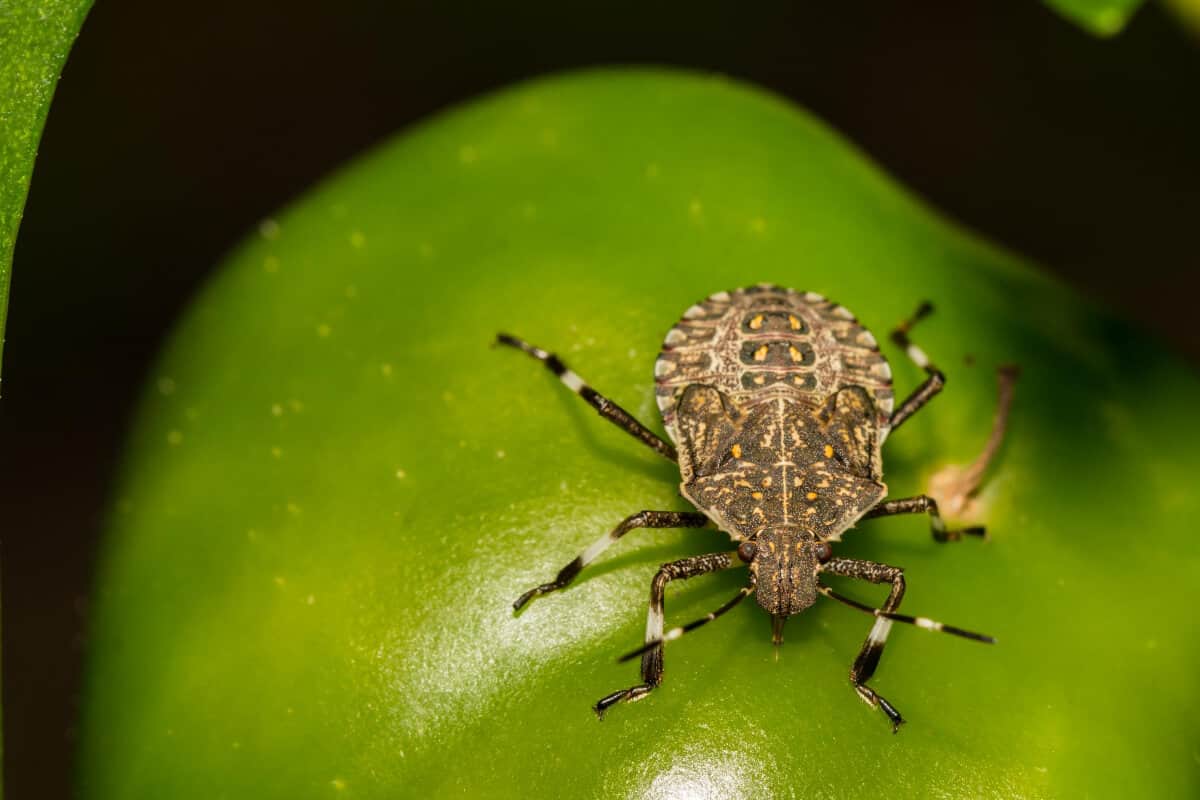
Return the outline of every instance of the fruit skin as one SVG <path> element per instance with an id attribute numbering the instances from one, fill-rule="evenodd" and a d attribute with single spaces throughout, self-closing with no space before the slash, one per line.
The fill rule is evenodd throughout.
<path id="1" fill-rule="evenodd" d="M 1200 786 L 1200 631 L 1192 613 L 1198 583 L 1196 377 L 1161 347 L 1004 253 L 935 218 L 829 130 L 775 97 L 718 77 L 643 69 L 583 72 L 522 85 L 450 112 L 375 149 L 263 226 L 219 270 L 174 333 L 150 383 L 128 447 L 96 588 L 78 778 L 83 798 L 527 796 L 973 797 L 1189 796 Z M 496 330 L 510 330 L 559 353 L 586 379 L 658 430 L 651 369 L 661 338 L 683 309 L 711 292 L 761 281 L 825 293 L 881 333 L 925 298 L 938 305 L 918 339 L 948 374 L 948 389 L 884 446 L 885 477 L 895 498 L 919 492 L 938 467 L 969 461 L 988 436 L 996 363 L 1022 366 L 1008 441 L 980 506 L 991 539 L 936 546 L 921 518 L 864 522 L 836 551 L 905 566 L 909 587 L 902 609 L 996 635 L 994 648 L 898 626 L 874 682 L 910 721 L 898 736 L 855 698 L 846 674 L 871 620 L 825 601 L 793 620 L 781 651 L 771 648 L 768 619 L 750 603 L 667 648 L 665 685 L 646 700 L 596 721 L 590 703 L 637 680 L 636 667 L 614 658 L 639 643 L 649 581 L 659 562 L 730 546 L 717 531 L 635 532 L 571 587 L 513 616 L 510 603 L 626 515 L 641 509 L 682 509 L 676 468 L 613 429 L 522 354 L 488 348 Z M 694 580 L 667 592 L 668 621 L 689 621 L 733 595 L 740 574 Z M 888 346 L 900 394 L 922 376 Z M 882 600 L 882 588 L 844 585 L 857 598 Z"/>

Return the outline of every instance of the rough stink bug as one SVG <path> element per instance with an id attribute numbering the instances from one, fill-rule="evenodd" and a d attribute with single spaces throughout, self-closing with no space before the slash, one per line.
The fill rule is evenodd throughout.
<path id="1" fill-rule="evenodd" d="M 642 683 L 606 696 L 593 706 L 598 716 L 617 703 L 642 699 L 662 681 L 664 644 L 722 615 L 752 593 L 773 619 L 773 640 L 779 645 L 787 618 L 810 607 L 820 594 L 874 615 L 875 622 L 849 673 L 859 698 L 886 714 L 895 732 L 904 720 L 896 708 L 867 684 L 875 672 L 894 620 L 989 643 L 994 639 L 927 619 L 896 613 L 906 589 L 903 569 L 878 562 L 834 557 L 831 544 L 859 520 L 908 513 L 927 513 L 933 537 L 941 543 L 983 533 L 982 527 L 948 530 L 929 495 L 887 501 L 880 452 L 885 439 L 942 389 L 945 377 L 909 338 L 910 327 L 932 309 L 925 303 L 891 337 L 928 376 L 897 408 L 894 402 L 891 371 L 872 334 L 846 309 L 816 294 L 763 285 L 714 294 L 688 309 L 667 335 L 655 367 L 657 401 L 674 447 L 588 385 L 555 355 L 511 335 L 499 334 L 498 342 L 521 350 L 539 360 L 602 415 L 663 456 L 679 463 L 681 493 L 699 512 L 644 511 L 631 515 L 562 568 L 553 580 L 523 593 L 513 605 L 518 611 L 533 598 L 567 586 L 610 545 L 635 528 L 701 527 L 713 524 L 736 541 L 736 550 L 686 558 L 664 564 L 653 578 L 644 645 L 621 660 L 641 656 Z M 664 594 L 668 582 L 748 564 L 749 582 L 735 597 L 701 619 L 664 632 Z M 819 580 L 824 573 L 892 586 L 882 608 L 873 608 L 836 593 Z"/>

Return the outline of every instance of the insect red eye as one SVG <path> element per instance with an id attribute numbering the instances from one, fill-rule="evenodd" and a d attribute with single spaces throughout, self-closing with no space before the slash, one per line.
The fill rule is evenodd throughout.
<path id="1" fill-rule="evenodd" d="M 815 548 L 815 554 L 819 563 L 824 563 L 832 557 L 832 550 L 830 545 L 826 542 L 818 542 Z"/>
<path id="2" fill-rule="evenodd" d="M 744 541 L 737 547 L 737 554 L 740 560 L 747 563 L 751 562 L 754 558 L 757 552 L 757 545 L 752 541 Z"/>

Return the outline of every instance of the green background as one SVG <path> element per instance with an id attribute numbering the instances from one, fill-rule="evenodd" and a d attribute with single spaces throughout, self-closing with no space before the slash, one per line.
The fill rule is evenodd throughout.
<path id="1" fill-rule="evenodd" d="M 715 796 L 1187 796 L 1200 786 L 1196 623 L 1190 613 L 1200 562 L 1193 534 L 1197 380 L 1163 351 L 1019 263 L 934 218 L 826 129 L 770 96 L 718 79 L 669 72 L 594 72 L 529 84 L 454 112 L 386 144 L 259 229 L 198 298 L 158 366 L 131 443 L 98 587 L 80 772 L 84 797 Z M 752 603 L 667 648 L 663 689 L 597 722 L 587 707 L 602 695 L 637 681 L 637 667 L 613 660 L 640 640 L 648 582 L 658 562 L 728 547 L 719 532 L 632 533 L 574 586 L 514 617 L 509 604 L 626 515 L 643 508 L 681 508 L 675 468 L 610 427 L 522 354 L 487 347 L 496 330 L 510 330 L 559 353 L 590 382 L 657 428 L 651 368 L 663 335 L 687 306 L 713 291 L 762 281 L 819 291 L 847 305 L 879 335 L 927 297 L 939 307 L 917 338 L 949 374 L 948 391 L 886 444 L 885 473 L 894 497 L 920 492 L 935 468 L 972 459 L 990 427 L 998 362 L 1022 365 L 1010 440 L 983 503 L 991 540 L 935 546 L 922 518 L 871 521 L 837 551 L 905 566 L 910 587 L 902 609 L 996 635 L 994 648 L 898 627 L 874 683 L 910 720 L 898 736 L 856 699 L 845 675 L 871 620 L 824 602 L 787 626 L 788 642 L 775 654 L 766 617 Z M 672 588 L 667 618 L 688 621 L 731 596 L 741 576 L 731 573 Z M 899 393 L 919 382 L 919 370 L 893 357 Z M 861 598 L 883 599 L 881 588 L 837 584 Z"/>

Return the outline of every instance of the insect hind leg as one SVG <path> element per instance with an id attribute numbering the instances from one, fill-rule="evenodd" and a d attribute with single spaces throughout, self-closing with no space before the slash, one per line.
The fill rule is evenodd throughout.
<path id="1" fill-rule="evenodd" d="M 612 706 L 622 702 L 633 702 L 642 699 L 661 683 L 663 672 L 664 603 L 666 585 L 673 580 L 684 579 L 729 568 L 736 560 L 731 553 L 715 553 L 677 560 L 663 565 L 652 580 L 645 638 L 646 644 L 659 643 L 642 654 L 641 671 L 643 683 L 606 695 L 592 707 L 600 719 Z"/>
<path id="2" fill-rule="evenodd" d="M 510 334 L 498 333 L 496 342 L 522 351 L 539 360 L 569 388 L 581 397 L 603 417 L 658 453 L 672 461 L 677 461 L 678 457 L 674 447 L 657 435 L 620 406 L 595 390 L 555 355 Z"/>
<path id="3" fill-rule="evenodd" d="M 914 325 L 933 311 L 933 305 L 925 300 L 918 307 L 912 316 L 900 323 L 891 333 L 891 339 L 898 346 L 904 349 L 907 356 L 919 367 L 927 373 L 925 381 L 905 399 L 890 417 L 890 430 L 893 431 L 925 405 L 933 397 L 941 391 L 945 384 L 945 376 L 931 361 L 925 352 L 909 339 L 909 333 Z"/>

